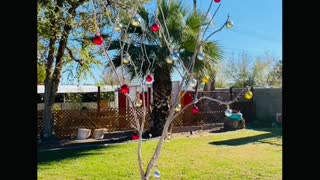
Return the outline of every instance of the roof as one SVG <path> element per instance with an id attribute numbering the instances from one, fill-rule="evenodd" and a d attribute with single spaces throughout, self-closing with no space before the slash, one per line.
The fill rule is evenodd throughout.
<path id="1" fill-rule="evenodd" d="M 94 85 L 60 85 L 59 84 L 57 93 L 77 93 L 84 92 L 88 93 L 92 92 L 97 92 L 98 90 L 98 86 Z M 101 88 L 101 92 L 112 92 L 116 90 L 117 90 L 118 86 L 104 85 L 105 86 L 100 86 Z M 44 93 L 44 85 L 37 85 L 37 93 L 40 94 Z M 174 81 L 172 82 L 173 86 L 173 88 L 172 86 L 174 92 L 177 91 L 179 85 L 179 81 Z M 140 85 L 130 85 L 130 87 L 138 87 L 138 89 L 140 89 Z M 194 89 L 188 86 L 187 91 L 194 91 Z M 148 87 L 152 87 L 152 84 L 147 84 Z M 185 87 L 184 89 L 186 89 Z"/>
<path id="2" fill-rule="evenodd" d="M 98 91 L 98 87 L 93 85 L 83 85 L 79 86 L 75 85 L 60 85 L 58 88 L 57 94 L 58 93 L 71 93 L 88 92 L 96 92 Z M 101 92 L 108 92 L 115 91 L 117 87 L 118 86 L 103 85 L 105 86 L 101 86 Z M 37 85 L 37 93 L 44 93 L 44 85 Z"/>

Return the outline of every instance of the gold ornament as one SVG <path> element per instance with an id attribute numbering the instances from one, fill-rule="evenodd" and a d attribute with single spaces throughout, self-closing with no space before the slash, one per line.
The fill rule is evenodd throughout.
<path id="1" fill-rule="evenodd" d="M 208 75 L 205 75 L 202 79 L 202 83 L 206 83 L 205 84 L 209 82 L 210 78 Z"/>
<path id="2" fill-rule="evenodd" d="M 141 107 L 143 102 L 142 101 L 140 98 L 138 98 L 135 103 L 136 108 L 137 107 Z"/>
<path id="3" fill-rule="evenodd" d="M 123 64 L 129 64 L 131 60 L 131 56 L 129 54 L 125 54 L 123 57 Z"/>
<path id="4" fill-rule="evenodd" d="M 233 24 L 229 19 L 226 25 L 227 28 L 229 29 L 233 28 Z"/>
<path id="5" fill-rule="evenodd" d="M 253 93 L 251 91 L 247 91 L 245 94 L 245 99 L 249 100 L 253 97 Z"/>
<path id="6" fill-rule="evenodd" d="M 133 26 L 138 27 L 141 25 L 141 18 L 136 16 L 132 19 L 131 23 Z"/>
<path id="7" fill-rule="evenodd" d="M 175 112 L 177 112 L 181 111 L 181 104 L 177 104 L 177 106 L 175 108 Z"/>

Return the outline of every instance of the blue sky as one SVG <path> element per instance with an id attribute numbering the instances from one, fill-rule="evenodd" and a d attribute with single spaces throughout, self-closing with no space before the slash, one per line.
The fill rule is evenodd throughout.
<path id="1" fill-rule="evenodd" d="M 237 0 L 222 0 L 220 9 L 216 17 L 216 23 L 221 25 L 225 20 L 229 13 L 234 24 L 234 28 L 230 30 L 226 29 L 214 35 L 212 39 L 217 41 L 221 45 L 226 57 L 233 52 L 236 53 L 246 52 L 251 56 L 256 56 L 263 55 L 263 53 L 267 51 L 271 54 L 280 59 L 282 58 L 282 0 L 245 0 L 241 1 Z M 209 6 L 210 0 L 198 0 L 200 8 L 204 10 Z M 188 2 L 188 0 L 184 0 L 184 2 Z"/>
<path id="2" fill-rule="evenodd" d="M 252 57 L 262 56 L 266 51 L 278 59 L 282 59 L 282 0 L 245 0 L 241 1 L 237 0 L 221 0 L 221 6 L 214 20 L 214 25 L 210 29 L 211 32 L 220 27 L 225 21 L 229 13 L 234 24 L 234 28 L 230 30 L 226 28 L 211 37 L 211 40 L 217 41 L 217 42 L 221 47 L 223 51 L 224 61 L 228 61 L 228 58 L 233 54 L 237 55 L 238 54 L 245 53 Z M 198 0 L 198 6 L 202 11 L 206 11 L 209 6 L 211 0 Z M 185 6 L 191 10 L 193 7 L 193 0 L 182 0 Z M 89 78 L 87 80 L 82 82 L 81 84 L 96 84 L 96 80 Z M 94 68 L 94 73 L 98 80 L 101 74 L 101 70 Z M 153 11 L 156 0 L 154 0 L 151 4 L 147 6 L 148 9 Z M 217 8 L 218 4 L 215 3 L 209 14 L 213 14 L 214 10 Z M 173 80 L 179 80 L 179 76 L 174 72 Z"/>

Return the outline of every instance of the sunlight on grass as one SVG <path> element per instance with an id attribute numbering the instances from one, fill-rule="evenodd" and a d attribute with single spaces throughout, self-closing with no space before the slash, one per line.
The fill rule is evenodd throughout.
<path id="1" fill-rule="evenodd" d="M 203 133 L 188 137 L 185 135 L 176 135 L 172 141 L 165 143 L 160 159 L 157 165 L 161 173 L 161 179 L 170 179 L 174 180 L 179 179 L 282 179 L 282 139 L 281 132 L 277 131 L 237 130 L 237 131 L 222 133 Z M 127 144 L 104 147 L 93 150 L 65 150 L 45 152 L 38 153 L 38 178 L 41 179 L 128 179 L 139 179 L 139 174 L 137 160 L 137 142 L 132 142 Z M 146 166 L 147 162 L 150 158 L 156 146 L 156 140 L 151 140 L 144 143 L 143 148 L 143 158 Z"/>

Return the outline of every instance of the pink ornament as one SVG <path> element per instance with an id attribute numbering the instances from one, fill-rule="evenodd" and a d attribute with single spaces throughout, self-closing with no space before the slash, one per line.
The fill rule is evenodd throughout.
<path id="1" fill-rule="evenodd" d="M 222 1 L 220 0 L 214 0 L 214 2 L 219 3 Z"/>
<path id="2" fill-rule="evenodd" d="M 101 45 L 103 42 L 103 37 L 99 35 L 97 35 L 94 39 L 94 43 L 97 45 Z"/>
<path id="3" fill-rule="evenodd" d="M 152 32 L 159 32 L 160 28 L 160 24 L 156 23 L 154 23 L 151 27 Z"/>
<path id="4" fill-rule="evenodd" d="M 199 108 L 196 106 L 194 106 L 192 110 L 192 113 L 195 115 L 199 114 Z"/>
<path id="5" fill-rule="evenodd" d="M 150 82 L 149 83 L 153 81 L 153 77 L 151 75 L 147 75 L 146 80 L 146 82 Z"/>
<path id="6" fill-rule="evenodd" d="M 125 84 L 121 86 L 121 93 L 126 94 L 130 93 L 129 92 L 129 86 Z"/>

